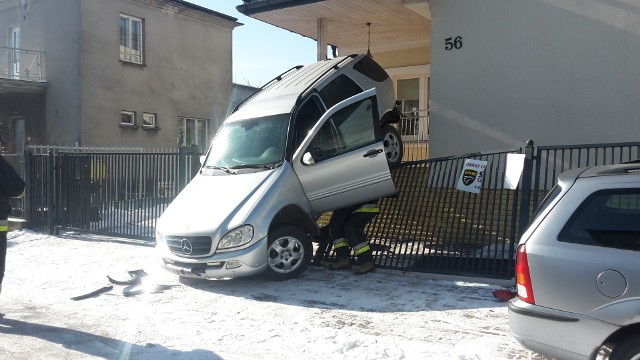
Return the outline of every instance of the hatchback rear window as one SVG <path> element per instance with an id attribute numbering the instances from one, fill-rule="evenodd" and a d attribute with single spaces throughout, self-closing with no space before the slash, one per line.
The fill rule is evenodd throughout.
<path id="1" fill-rule="evenodd" d="M 543 199 L 538 207 L 534 213 L 533 217 L 531 221 L 532 222 L 547 208 L 560 193 L 561 193 L 562 189 L 559 185 L 555 185 L 551 190 Z"/>
<path id="2" fill-rule="evenodd" d="M 591 195 L 582 203 L 571 217 L 559 235 L 559 240 L 565 242 L 640 251 L 640 189 L 617 189 L 600 191 Z"/>

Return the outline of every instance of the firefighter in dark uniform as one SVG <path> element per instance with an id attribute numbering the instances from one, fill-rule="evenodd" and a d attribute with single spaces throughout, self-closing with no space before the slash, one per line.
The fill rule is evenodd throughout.
<path id="1" fill-rule="evenodd" d="M 7 247 L 8 218 L 10 213 L 9 198 L 5 195 L 0 192 L 0 294 L 2 291 L 2 282 L 4 277 Z"/>
<path id="2" fill-rule="evenodd" d="M 20 196 L 24 193 L 25 184 L 22 178 L 18 175 L 13 167 L 0 154 L 0 294 L 2 290 L 2 282 L 4 277 L 7 247 L 8 216 L 9 217 L 11 210 L 9 202 L 9 197 L 15 197 Z"/>
<path id="3" fill-rule="evenodd" d="M 365 226 L 379 213 L 379 208 L 376 200 L 340 209 L 334 211 L 329 224 L 328 224 L 333 247 L 336 255 L 336 261 L 330 264 L 327 268 L 334 270 L 349 269 L 351 266 L 351 249 L 357 257 L 359 265 L 354 272 L 357 275 L 365 274 L 374 270 L 375 266 L 372 251 L 364 231 Z"/>

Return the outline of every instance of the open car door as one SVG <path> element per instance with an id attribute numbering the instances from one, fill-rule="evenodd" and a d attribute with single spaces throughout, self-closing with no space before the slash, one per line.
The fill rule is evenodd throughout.
<path id="1" fill-rule="evenodd" d="M 292 164 L 313 210 L 318 214 L 386 196 L 396 193 L 384 151 L 376 101 L 376 88 L 360 93 L 337 104 L 328 110 L 313 127 L 294 154 Z"/>

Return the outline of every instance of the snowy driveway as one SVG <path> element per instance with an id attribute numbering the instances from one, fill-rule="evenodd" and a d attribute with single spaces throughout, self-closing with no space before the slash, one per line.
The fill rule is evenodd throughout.
<path id="1" fill-rule="evenodd" d="M 284 282 L 267 282 L 259 278 L 213 281 L 181 280 L 153 266 L 153 248 L 125 239 L 107 239 L 86 235 L 55 237 L 24 231 L 9 232 L 7 267 L 0 306 L 0 359 L 329 359 L 529 359 L 531 354 L 519 346 L 509 335 L 506 304 L 493 298 L 491 291 L 501 287 L 497 286 L 431 279 L 424 274 L 380 270 L 364 276 L 355 276 L 348 272 L 333 272 L 320 268 L 311 268 L 300 278 Z M 110 284 L 106 276 L 120 280 L 130 279 L 128 270 L 144 269 L 149 275 L 136 287 Z M 114 288 L 94 297 L 76 301 L 70 299 L 108 285 Z"/>

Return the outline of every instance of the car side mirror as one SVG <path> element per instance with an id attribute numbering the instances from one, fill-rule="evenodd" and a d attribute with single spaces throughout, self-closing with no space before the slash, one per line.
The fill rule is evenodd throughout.
<path id="1" fill-rule="evenodd" d="M 203 165 L 206 157 L 205 155 L 201 155 L 199 158 L 200 165 Z"/>
<path id="2" fill-rule="evenodd" d="M 303 154 L 302 160 L 303 164 L 308 165 L 314 165 L 315 163 L 315 159 L 314 161 L 313 157 L 310 152 L 307 152 Z"/>

